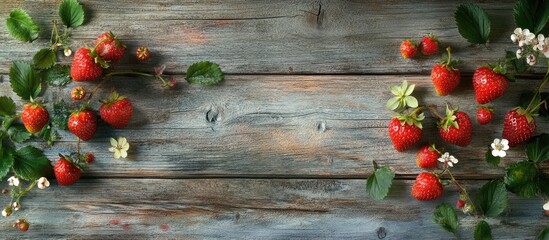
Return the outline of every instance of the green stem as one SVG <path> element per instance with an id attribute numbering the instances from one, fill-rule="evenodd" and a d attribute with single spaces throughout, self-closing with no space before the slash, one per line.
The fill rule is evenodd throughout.
<path id="1" fill-rule="evenodd" d="M 466 202 L 470 204 L 471 205 L 475 216 L 478 216 L 478 213 L 474 204 L 465 188 L 462 187 L 457 181 L 451 172 L 451 171 L 447 170 L 449 177 L 450 175 L 451 180 L 455 185 L 458 189 L 458 191 L 466 197 Z"/>
<path id="2" fill-rule="evenodd" d="M 549 80 L 549 61 L 546 60 L 547 65 L 548 68 L 543 80 L 539 86 L 537 90 L 529 103 L 526 109 L 528 111 L 533 103 L 540 93 L 543 87 Z M 535 111 L 534 109 L 533 111 Z"/>
<path id="3" fill-rule="evenodd" d="M 451 62 L 451 49 L 452 48 L 448 47 L 446 49 L 448 56 L 448 58 L 446 63 L 447 67 Z"/>

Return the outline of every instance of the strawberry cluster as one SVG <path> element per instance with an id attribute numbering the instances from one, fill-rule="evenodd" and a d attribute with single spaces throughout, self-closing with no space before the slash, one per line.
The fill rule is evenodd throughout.
<path id="1" fill-rule="evenodd" d="M 434 54 L 438 53 L 440 43 L 435 35 L 429 34 L 422 38 L 419 44 L 417 42 L 407 39 L 403 40 L 400 46 L 400 51 L 403 58 L 414 58 L 418 52 L 426 56 L 434 55 Z"/>

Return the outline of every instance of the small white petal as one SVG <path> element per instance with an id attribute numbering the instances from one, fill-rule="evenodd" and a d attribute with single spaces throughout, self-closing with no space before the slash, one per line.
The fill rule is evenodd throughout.
<path id="1" fill-rule="evenodd" d="M 492 156 L 497 157 L 499 156 L 499 151 L 495 149 L 493 150 L 492 150 L 491 154 L 492 152 Z"/>
<path id="2" fill-rule="evenodd" d="M 447 164 L 449 167 L 453 167 L 453 163 L 451 162 L 447 162 Z"/>
<path id="3" fill-rule="evenodd" d="M 544 210 L 549 210 L 549 202 L 548 202 L 544 204 L 543 207 Z"/>
<path id="4" fill-rule="evenodd" d="M 509 143 L 510 142 L 506 139 L 502 139 L 501 142 L 502 145 L 508 145 Z"/>
<path id="5" fill-rule="evenodd" d="M 126 144 L 127 142 L 126 138 L 122 137 L 119 137 L 118 140 L 118 145 L 122 146 Z"/>
<path id="6" fill-rule="evenodd" d="M 516 43 L 518 39 L 517 35 L 513 34 L 512 33 L 511 38 L 512 42 Z"/>
<path id="7" fill-rule="evenodd" d="M 499 151 L 499 157 L 503 157 L 502 158 L 506 156 L 506 152 L 504 151 Z"/>
<path id="8" fill-rule="evenodd" d="M 121 152 L 118 150 L 117 149 L 114 153 L 114 156 L 112 156 L 116 159 L 119 159 L 121 155 Z"/>
<path id="9" fill-rule="evenodd" d="M 127 152 L 125 151 L 120 151 L 121 155 L 122 158 L 126 158 L 127 156 Z"/>
<path id="10" fill-rule="evenodd" d="M 496 149 L 496 143 L 492 143 L 491 146 L 492 149 Z"/>
<path id="11" fill-rule="evenodd" d="M 126 151 L 129 150 L 130 145 L 128 144 L 130 143 L 126 143 L 123 145 L 121 145 L 121 149 Z"/>
<path id="12" fill-rule="evenodd" d="M 443 158 L 438 158 L 438 161 L 440 162 L 444 162 L 447 161 Z"/>
<path id="13" fill-rule="evenodd" d="M 117 149 L 115 147 L 111 147 L 107 150 L 109 150 L 109 152 L 116 152 Z"/>
<path id="14" fill-rule="evenodd" d="M 110 138 L 110 142 L 112 146 L 116 147 L 118 144 L 118 143 L 114 138 Z"/>

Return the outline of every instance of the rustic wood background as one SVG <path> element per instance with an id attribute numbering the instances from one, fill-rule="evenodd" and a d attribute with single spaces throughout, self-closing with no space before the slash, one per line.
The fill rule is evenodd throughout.
<path id="1" fill-rule="evenodd" d="M 100 96 L 106 96 L 112 86 L 131 99 L 135 107 L 134 119 L 126 130 L 111 130 L 102 123 L 96 138 L 81 147 L 96 153 L 97 161 L 79 182 L 69 187 L 58 187 L 54 180 L 50 189 L 33 193 L 22 202 L 32 226 L 23 236 L 2 219 L 2 238 L 46 238 L 107 239 L 124 238 L 197 239 L 220 238 L 245 239 L 447 239 L 453 237 L 431 222 L 433 207 L 442 202 L 454 203 L 458 196 L 452 186 L 448 187 L 443 198 L 433 202 L 417 202 L 409 194 L 412 181 L 421 170 L 415 164 L 415 150 L 397 153 L 391 145 L 386 128 L 391 112 L 383 108 L 390 95 L 389 87 L 406 80 L 417 85 L 417 96 L 422 103 L 453 104 L 473 116 L 476 108 L 470 79 L 472 71 L 481 64 L 495 61 L 514 47 L 508 38 L 514 28 L 512 16 L 513 1 L 483 1 L 479 5 L 486 9 L 493 22 L 489 47 L 470 45 L 459 35 L 453 19 L 453 12 L 459 3 L 454 1 L 331 1 L 327 0 L 285 1 L 169 1 L 161 0 L 131 1 L 81 0 L 87 12 L 87 24 L 73 31 L 73 49 L 88 44 L 104 31 L 114 31 L 127 45 L 131 54 L 137 46 L 149 46 L 153 60 L 143 65 L 128 57 L 116 69 L 151 71 L 154 66 L 166 63 L 168 74 L 177 77 L 179 88 L 163 93 L 158 83 L 151 79 L 119 77 L 112 79 Z M 523 146 L 511 151 L 500 167 L 493 167 L 483 162 L 483 154 L 493 138 L 501 136 L 503 114 L 517 104 L 519 94 L 538 83 L 535 73 L 514 83 L 505 97 L 494 102 L 496 109 L 495 122 L 483 127 L 476 124 L 472 146 L 465 148 L 447 147 L 461 161 L 454 171 L 473 192 L 488 180 L 502 176 L 503 167 L 524 157 Z M 12 8 L 23 7 L 42 27 L 41 39 L 32 44 L 20 43 L 9 36 L 2 21 L 0 31 L 0 94 L 19 99 L 11 90 L 7 77 L 12 60 L 31 60 L 34 52 L 47 45 L 52 19 L 57 17 L 57 0 L 1 0 L 0 18 L 5 20 Z M 404 37 L 418 39 L 431 32 L 439 36 L 443 47 L 452 46 L 464 75 L 462 83 L 452 96 L 437 97 L 430 81 L 430 70 L 439 56 L 406 61 L 400 57 L 399 44 Z M 548 224 L 541 207 L 542 199 L 523 200 L 511 195 L 511 204 L 505 216 L 489 220 L 496 239 L 532 239 Z M 372 160 L 394 168 L 398 175 L 391 193 L 385 201 L 372 201 L 365 192 L 365 180 L 372 171 Z M 184 72 L 188 65 L 201 59 L 218 62 L 227 76 L 222 84 L 212 87 L 189 85 L 184 81 Z M 127 160 L 114 160 L 107 150 L 109 137 L 126 136 L 132 146 Z M 62 131 L 62 140 L 45 152 L 54 161 L 58 152 L 67 153 L 76 149 L 75 136 Z M 49 87 L 45 98 L 49 101 L 68 99 L 71 85 L 66 88 Z M 470 239 L 477 219 L 463 217 L 458 237 Z M 437 136 L 433 119 L 427 119 L 425 136 Z M 548 120 L 538 119 L 538 131 L 548 131 Z M 70 62 L 70 58 L 61 57 L 60 62 Z"/>

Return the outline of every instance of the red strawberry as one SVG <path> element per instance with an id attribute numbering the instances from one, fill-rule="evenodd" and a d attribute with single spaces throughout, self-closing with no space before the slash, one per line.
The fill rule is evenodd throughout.
<path id="1" fill-rule="evenodd" d="M 536 125 L 535 120 L 532 116 L 532 113 L 523 108 L 519 107 L 512 110 L 507 113 L 504 119 L 503 138 L 509 140 L 509 146 L 513 147 L 523 142 L 528 141 L 532 137 L 536 130 Z"/>
<path id="2" fill-rule="evenodd" d="M 90 163 L 92 163 L 95 159 L 95 157 L 93 153 L 89 152 L 84 156 L 84 161 L 89 164 Z"/>
<path id="3" fill-rule="evenodd" d="M 418 49 L 418 47 L 416 43 L 407 39 L 405 41 L 404 39 L 400 46 L 400 50 L 403 58 L 410 58 L 414 57 L 417 53 Z"/>
<path id="4" fill-rule="evenodd" d="M 102 101 L 103 103 L 99 109 L 101 118 L 106 122 L 113 128 L 122 128 L 126 127 L 132 117 L 133 109 L 132 105 L 128 99 L 124 97 L 119 95 L 115 90 L 109 99 Z"/>
<path id="5" fill-rule="evenodd" d="M 111 61 L 115 62 L 122 58 L 125 51 L 126 47 L 123 43 L 116 38 L 112 32 L 105 32 L 99 36 L 96 40 L 96 45 L 95 49 L 102 59 L 106 61 Z"/>
<path id="6" fill-rule="evenodd" d="M 469 117 L 466 113 L 459 111 L 451 109 L 447 107 L 446 112 L 446 117 L 439 120 L 438 125 L 440 135 L 443 140 L 450 143 L 454 144 L 458 146 L 465 147 L 471 143 L 472 139 L 472 125 L 471 121 Z"/>
<path id="7" fill-rule="evenodd" d="M 459 71 L 453 67 L 457 64 L 457 60 L 451 59 L 451 54 L 449 46 L 446 50 L 447 50 L 447 54 L 443 55 L 442 61 L 435 65 L 432 70 L 431 75 L 431 79 L 434 85 L 436 91 L 439 96 L 445 96 L 449 94 L 459 85 L 461 77 Z"/>
<path id="8" fill-rule="evenodd" d="M 56 163 L 54 167 L 54 173 L 57 180 L 59 184 L 63 186 L 70 185 L 76 182 L 81 176 L 82 171 L 80 167 L 72 161 L 69 157 L 61 156 Z"/>
<path id="9" fill-rule="evenodd" d="M 79 138 L 84 141 L 90 140 L 94 135 L 96 131 L 97 125 L 97 118 L 95 114 L 90 110 L 85 110 L 77 111 L 72 113 L 69 118 L 68 123 L 68 127 L 71 132 Z"/>
<path id="10" fill-rule="evenodd" d="M 400 114 L 393 118 L 391 120 L 388 127 L 390 137 L 392 141 L 394 147 L 397 151 L 401 152 L 410 147 L 420 140 L 423 132 L 421 122 L 424 118 L 423 114 L 416 115 L 413 111 L 411 115 Z"/>
<path id="11" fill-rule="evenodd" d="M 460 199 L 458 199 L 458 201 L 456 203 L 456 208 L 460 209 L 464 207 L 466 203 L 464 200 Z"/>
<path id="12" fill-rule="evenodd" d="M 437 53 L 439 49 L 439 42 L 436 37 L 432 34 L 430 34 L 428 35 L 423 37 L 422 41 L 421 39 L 420 45 L 419 47 L 422 54 L 428 56 L 428 55 L 432 55 Z"/>
<path id="13" fill-rule="evenodd" d="M 414 198 L 418 200 L 424 201 L 433 200 L 438 198 L 442 195 L 443 191 L 443 187 L 438 177 L 431 173 L 425 172 L 421 172 L 417 177 L 412 187 L 412 191 L 411 193 Z"/>
<path id="14" fill-rule="evenodd" d="M 492 120 L 494 115 L 493 110 L 493 108 L 489 107 L 479 106 L 477 112 L 477 122 L 482 125 L 484 125 L 490 123 Z"/>
<path id="15" fill-rule="evenodd" d="M 29 229 L 30 225 L 25 219 L 20 219 L 16 221 L 15 226 L 16 227 L 20 230 L 20 231 L 25 232 Z"/>
<path id="16" fill-rule="evenodd" d="M 493 69 L 486 67 L 481 67 L 476 70 L 473 76 L 473 85 L 476 97 L 477 102 L 480 104 L 485 104 L 503 95 L 509 86 L 509 80 L 503 75 L 499 74 L 499 72 L 503 72 L 499 66 Z"/>
<path id="17" fill-rule="evenodd" d="M 145 61 L 149 59 L 150 53 L 149 49 L 145 47 L 138 47 L 136 51 L 136 58 L 140 61 Z"/>
<path id="18" fill-rule="evenodd" d="M 21 113 L 21 118 L 24 125 L 28 132 L 33 133 L 33 134 L 38 132 L 48 123 L 49 119 L 49 113 L 44 107 L 39 104 L 35 103 L 31 103 L 25 105 Z"/>
<path id="19" fill-rule="evenodd" d="M 432 145 L 426 145 L 420 148 L 416 156 L 416 163 L 418 167 L 426 169 L 435 168 L 439 167 L 438 166 L 438 159 L 441 155 L 441 154 L 436 148 L 434 144 Z"/>
<path id="20" fill-rule="evenodd" d="M 100 63 L 102 61 L 96 56 L 95 52 L 87 48 L 79 48 L 76 52 L 73 59 L 70 72 L 71 72 L 71 76 L 73 80 L 78 82 L 83 81 L 91 81 L 96 79 L 100 77 L 102 73 L 102 67 Z"/>
<path id="21" fill-rule="evenodd" d="M 85 88 L 84 88 L 80 86 L 75 86 L 71 91 L 71 98 L 74 100 L 81 100 L 86 96 L 86 92 Z"/>

